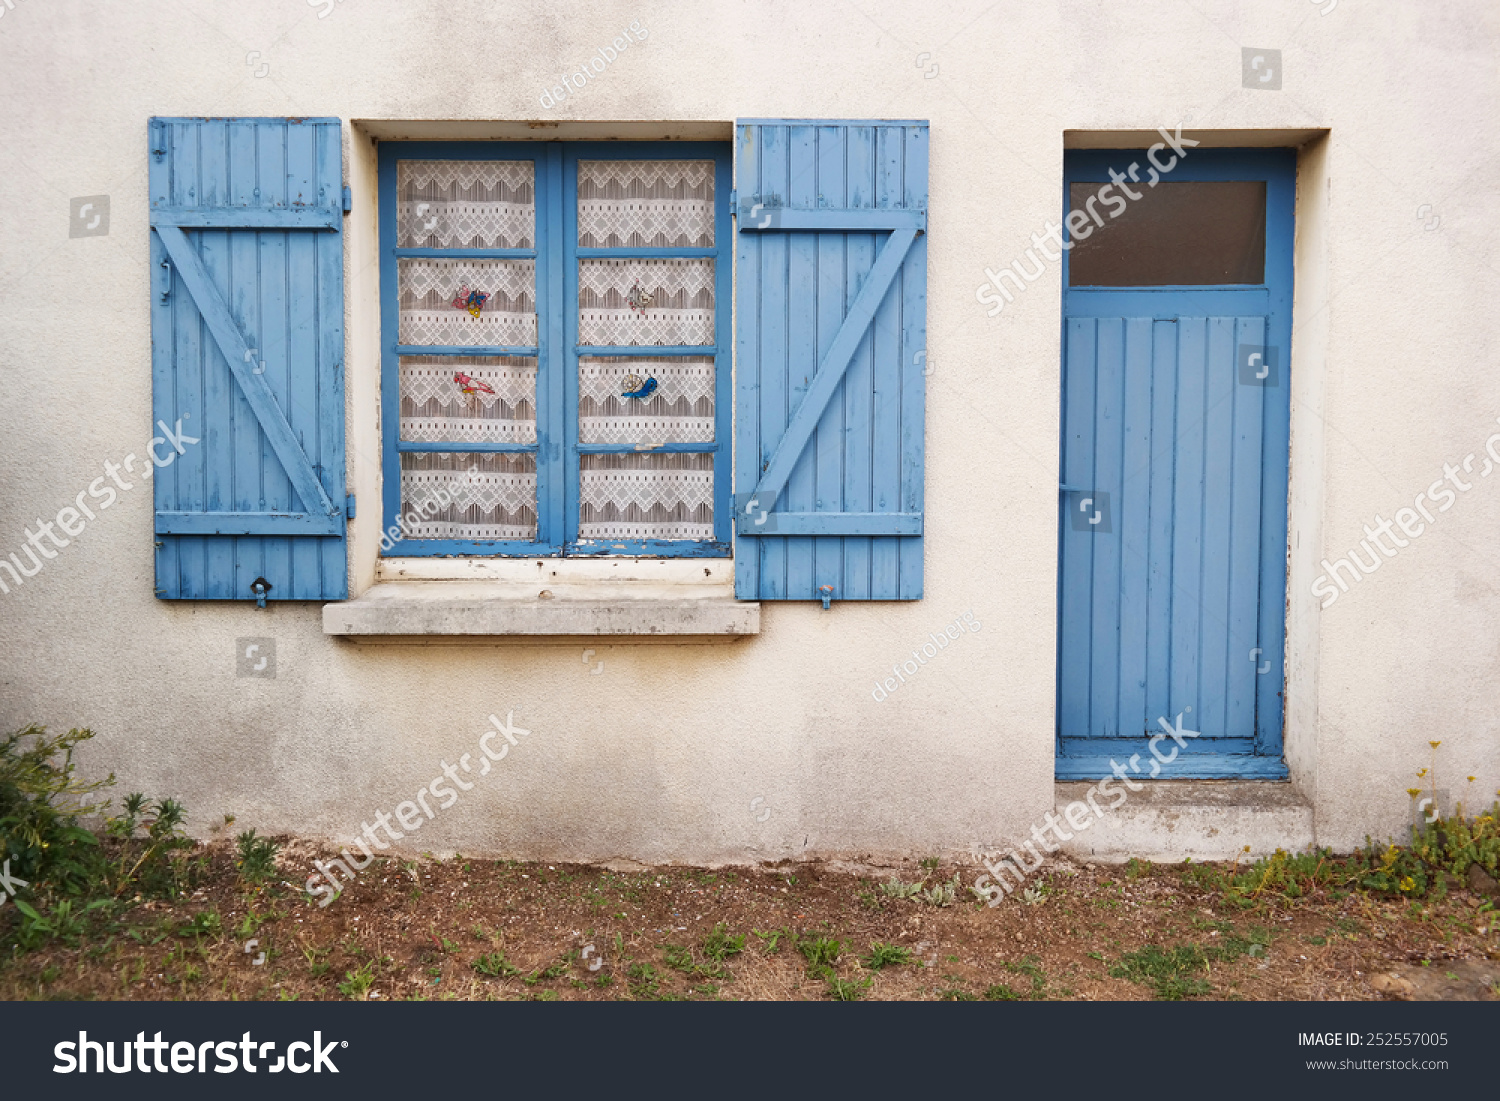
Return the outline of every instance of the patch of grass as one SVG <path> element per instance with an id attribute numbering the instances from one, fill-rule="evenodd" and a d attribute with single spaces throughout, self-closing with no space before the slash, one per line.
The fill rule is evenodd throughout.
<path id="1" fill-rule="evenodd" d="M 650 963 L 636 962 L 627 967 L 627 984 L 631 996 L 638 999 L 654 999 L 659 995 L 660 985 L 660 974 Z"/>
<path id="2" fill-rule="evenodd" d="M 829 974 L 827 978 L 829 995 L 833 1000 L 844 1001 L 855 1001 L 861 998 L 871 985 L 873 980 L 867 978 L 861 981 L 847 980 Z"/>
<path id="3" fill-rule="evenodd" d="M 781 940 L 789 936 L 788 930 L 781 928 L 764 932 L 752 929 L 752 933 L 762 942 L 762 948 L 765 954 L 771 955 L 778 954 Z"/>
<path id="4" fill-rule="evenodd" d="M 912 962 L 913 954 L 908 948 L 878 941 L 871 944 L 869 953 L 861 959 L 861 965 L 869 970 L 878 970 L 891 965 L 902 965 Z"/>
<path id="5" fill-rule="evenodd" d="M 521 973 L 507 958 L 505 952 L 497 950 L 482 955 L 475 960 L 471 966 L 474 971 L 487 977 L 498 978 L 514 977 Z"/>
<path id="6" fill-rule="evenodd" d="M 1026 1000 L 1025 996 L 1015 991 L 1006 984 L 995 984 L 990 986 L 984 991 L 983 999 L 991 1001 L 1017 1001 Z"/>
<path id="7" fill-rule="evenodd" d="M 1002 961 L 1002 967 L 1010 972 L 1024 976 L 1030 980 L 1031 986 L 1030 998 L 1034 1000 L 1041 1000 L 1045 998 L 1046 978 L 1040 964 L 1039 958 L 1033 954 L 1029 954 L 1018 962 Z"/>
<path id="8" fill-rule="evenodd" d="M 1210 984 L 1200 975 L 1209 968 L 1209 955 L 1200 946 L 1185 944 L 1165 950 L 1153 945 L 1123 955 L 1120 964 L 1109 971 L 1111 977 L 1122 978 L 1151 988 L 1159 1000 L 1178 1000 L 1206 995 L 1211 992 Z"/>

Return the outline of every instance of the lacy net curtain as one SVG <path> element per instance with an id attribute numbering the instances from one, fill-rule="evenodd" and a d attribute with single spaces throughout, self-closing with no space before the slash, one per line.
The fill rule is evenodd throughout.
<path id="1" fill-rule="evenodd" d="M 399 439 L 406 442 L 535 444 L 537 440 L 537 358 L 413 354 L 399 358 Z M 398 261 L 398 341 L 405 346 L 537 345 L 535 263 L 532 259 L 403 258 Z M 402 161 L 397 164 L 397 241 L 399 248 L 535 248 L 534 164 L 529 161 Z M 401 510 L 408 539 L 535 540 L 537 531 L 537 473 L 534 453 L 403 452 L 400 462 Z"/>
<path id="2" fill-rule="evenodd" d="M 617 445 L 623 448 L 666 443 L 712 443 L 714 439 L 715 366 L 713 356 L 583 356 L 578 359 L 579 443 Z M 579 260 L 578 343 L 585 345 L 711 346 L 716 342 L 713 258 L 588 258 Z M 630 161 L 580 161 L 578 171 L 578 245 L 597 248 L 705 248 L 714 246 L 714 165 L 712 161 Z M 579 536 L 584 539 L 712 540 L 714 534 L 712 454 L 655 454 L 624 450 L 618 453 L 584 454 L 580 461 Z"/>

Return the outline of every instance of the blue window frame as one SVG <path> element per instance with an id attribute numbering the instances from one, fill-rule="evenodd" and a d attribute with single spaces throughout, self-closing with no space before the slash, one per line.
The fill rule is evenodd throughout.
<path id="1" fill-rule="evenodd" d="M 382 358 L 383 554 L 390 556 L 576 556 L 731 557 L 732 550 L 731 378 L 729 344 L 731 288 L 730 147 L 727 143 L 639 142 L 382 142 L 379 157 Z M 398 161 L 528 161 L 533 167 L 535 217 L 532 248 L 398 248 Z M 713 238 L 711 247 L 579 247 L 578 186 L 580 160 L 713 161 Z M 399 262 L 424 259 L 534 262 L 535 344 L 400 344 Z M 401 357 L 526 357 L 535 361 L 535 439 L 488 442 L 401 439 Z M 693 357 L 713 364 L 713 439 L 693 442 L 580 442 L 580 357 L 611 357 L 621 361 Z M 580 344 L 580 264 L 610 260 L 706 260 L 713 262 L 712 337 L 698 344 Z M 412 538 L 402 518 L 402 456 L 423 454 L 510 455 L 519 466 L 535 463 L 535 537 L 500 539 Z M 702 454 L 712 463 L 711 526 L 711 535 L 668 539 L 585 537 L 580 521 L 580 477 L 603 456 Z"/>

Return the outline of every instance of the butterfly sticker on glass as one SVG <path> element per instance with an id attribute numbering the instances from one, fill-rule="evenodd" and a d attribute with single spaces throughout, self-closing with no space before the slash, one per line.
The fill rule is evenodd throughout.
<path id="1" fill-rule="evenodd" d="M 639 375 L 632 373 L 625 376 L 622 382 L 624 389 L 621 393 L 623 397 L 639 399 L 645 399 L 655 392 L 658 386 L 658 381 L 653 377 L 649 377 L 643 380 Z"/>
<path id="2" fill-rule="evenodd" d="M 653 295 L 642 288 L 637 280 L 633 285 L 627 300 L 631 310 L 644 316 L 645 311 L 651 304 L 653 300 Z"/>
<path id="3" fill-rule="evenodd" d="M 452 303 L 454 309 L 467 309 L 471 316 L 479 318 L 484 304 L 490 296 L 488 293 L 470 289 L 465 285 L 460 290 Z"/>

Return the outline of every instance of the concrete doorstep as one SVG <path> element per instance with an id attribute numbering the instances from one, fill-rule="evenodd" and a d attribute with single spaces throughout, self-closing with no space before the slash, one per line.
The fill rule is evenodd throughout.
<path id="1" fill-rule="evenodd" d="M 1178 863 L 1189 858 L 1195 861 L 1244 859 L 1247 845 L 1250 859 L 1265 856 L 1279 848 L 1293 853 L 1315 844 L 1312 804 L 1288 783 L 1244 781 L 1157 781 L 1147 781 L 1120 806 L 1105 810 L 1102 819 L 1090 812 L 1093 824 L 1062 843 L 1062 850 L 1075 858 L 1120 863 L 1132 857 L 1163 863 Z M 1084 801 L 1093 784 L 1082 782 L 1056 783 L 1056 810 L 1060 818 L 1069 804 Z"/>

